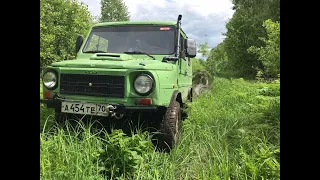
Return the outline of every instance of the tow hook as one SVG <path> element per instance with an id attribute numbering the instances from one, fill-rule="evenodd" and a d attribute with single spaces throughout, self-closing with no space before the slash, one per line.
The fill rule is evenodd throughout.
<path id="1" fill-rule="evenodd" d="M 111 116 L 111 117 L 115 117 L 117 119 L 121 119 L 124 115 L 125 114 L 120 114 L 115 112 L 114 110 L 118 109 L 117 108 L 117 107 L 112 105 L 108 105 L 107 108 L 107 113 L 112 115 Z"/>
<path id="2" fill-rule="evenodd" d="M 62 96 L 56 93 L 55 93 L 53 97 L 54 100 L 61 100 L 66 98 Z"/>

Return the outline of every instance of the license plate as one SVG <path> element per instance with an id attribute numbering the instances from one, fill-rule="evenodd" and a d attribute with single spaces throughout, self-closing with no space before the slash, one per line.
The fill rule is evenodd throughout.
<path id="1" fill-rule="evenodd" d="M 69 102 L 63 101 L 61 107 L 61 112 L 67 113 L 80 114 L 84 114 L 100 116 L 108 116 L 107 105 L 108 104 L 99 104 L 91 103 L 73 102 Z"/>

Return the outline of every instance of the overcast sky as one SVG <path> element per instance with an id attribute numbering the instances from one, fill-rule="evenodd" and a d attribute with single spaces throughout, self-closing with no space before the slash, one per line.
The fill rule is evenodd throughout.
<path id="1" fill-rule="evenodd" d="M 188 37 L 196 40 L 197 44 L 208 42 L 210 48 L 216 47 L 222 41 L 224 37 L 222 34 L 226 31 L 225 24 L 231 18 L 233 13 L 231 0 L 123 0 L 128 7 L 128 10 L 130 14 L 130 21 L 149 20 L 159 20 L 176 21 L 179 14 L 182 14 L 182 27 L 188 36 Z M 79 0 L 88 5 L 88 8 L 94 16 L 100 15 L 100 0 Z"/>

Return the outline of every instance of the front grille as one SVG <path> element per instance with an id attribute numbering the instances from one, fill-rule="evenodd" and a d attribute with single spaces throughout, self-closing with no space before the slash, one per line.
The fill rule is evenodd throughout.
<path id="1" fill-rule="evenodd" d="M 109 97 L 124 98 L 124 88 L 125 76 L 98 75 L 76 74 L 61 74 L 60 89 L 61 94 L 79 95 L 94 96 L 105 97 Z"/>

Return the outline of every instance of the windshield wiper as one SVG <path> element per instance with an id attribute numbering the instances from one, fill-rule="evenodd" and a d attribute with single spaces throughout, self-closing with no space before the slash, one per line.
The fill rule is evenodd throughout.
<path id="1" fill-rule="evenodd" d="M 134 51 L 130 52 L 123 52 L 126 54 L 144 54 L 150 57 L 154 60 L 155 60 L 155 57 L 145 52 L 139 51 Z"/>
<path id="2" fill-rule="evenodd" d="M 84 51 L 84 53 L 107 53 L 107 52 L 99 50 L 95 50 L 97 51 Z"/>

